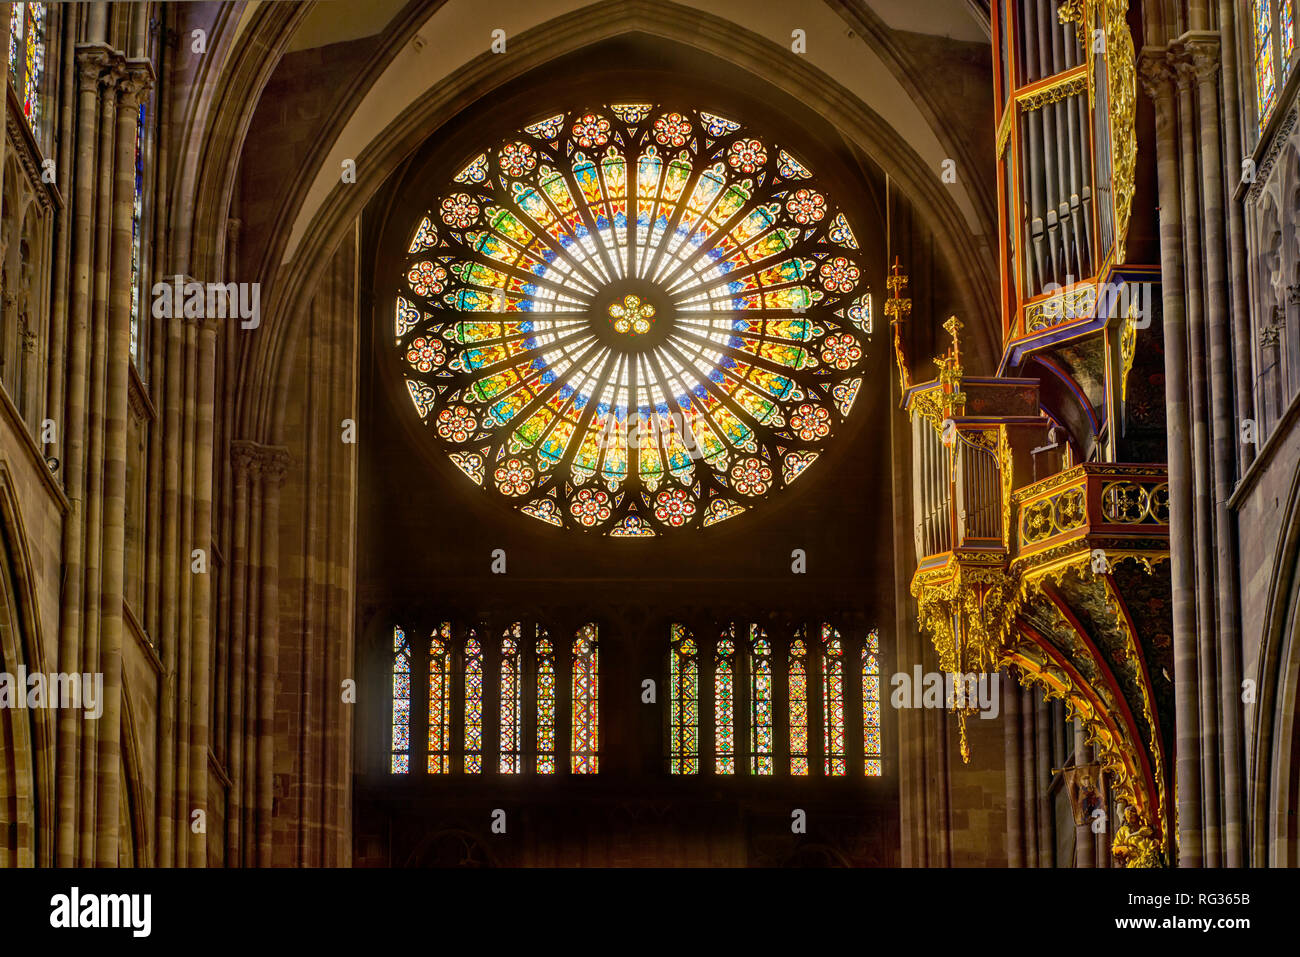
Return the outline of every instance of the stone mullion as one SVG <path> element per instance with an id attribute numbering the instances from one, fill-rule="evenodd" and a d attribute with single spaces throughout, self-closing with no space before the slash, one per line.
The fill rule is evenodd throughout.
<path id="1" fill-rule="evenodd" d="M 501 698 L 501 642 L 506 623 L 497 615 L 490 615 L 487 620 L 484 639 L 481 643 L 483 668 L 482 697 L 482 775 L 499 775 L 501 762 L 500 733 Z"/>
<path id="2" fill-rule="evenodd" d="M 768 634 L 772 655 L 773 699 L 773 775 L 778 778 L 787 778 L 791 777 L 790 752 L 790 715 L 789 676 L 790 660 L 789 655 L 791 643 L 790 626 L 785 622 L 773 622 Z"/>
<path id="3" fill-rule="evenodd" d="M 845 770 L 847 778 L 860 781 L 865 777 L 865 741 L 864 718 L 863 655 L 869 629 L 854 625 L 852 639 L 845 634 L 842 642 L 843 656 L 843 702 L 845 741 Z"/>
<path id="4" fill-rule="evenodd" d="M 449 653 L 450 678 L 447 686 L 450 699 L 448 753 L 448 775 L 464 775 L 465 747 L 465 677 L 466 657 L 464 651 L 470 625 L 462 620 L 453 620 Z"/>
<path id="5" fill-rule="evenodd" d="M 572 683 L 575 637 L 569 620 L 554 621 L 557 632 L 550 634 L 555 654 L 556 690 L 555 713 L 555 751 L 557 775 L 569 775 L 572 771 L 572 740 L 573 736 Z"/>
<path id="6" fill-rule="evenodd" d="M 99 103 L 97 184 L 95 202 L 90 385 L 86 498 L 85 624 L 82 650 L 83 672 L 98 673 L 102 666 L 100 655 L 101 628 L 105 610 L 103 589 L 105 569 L 104 537 L 105 425 L 107 403 L 109 262 L 113 164 L 105 160 L 113 155 L 118 80 L 121 68 L 115 54 L 99 80 L 104 89 Z M 97 821 L 96 802 L 101 789 L 99 779 L 98 742 L 103 720 L 90 723 L 82 742 L 81 821 L 80 865 L 91 866 L 97 861 L 95 846 Z"/>
<path id="7" fill-rule="evenodd" d="M 737 624 L 733 645 L 733 747 L 735 775 L 748 777 L 752 776 L 751 768 L 752 710 L 752 663 L 750 633 L 750 621 L 744 621 Z"/>
<path id="8" fill-rule="evenodd" d="M 60 426 L 65 489 L 71 506 L 63 531 L 64 581 L 60 618 L 59 669 L 68 672 L 81 670 L 79 657 L 83 638 L 86 452 L 88 413 L 88 334 L 95 176 L 95 145 L 99 77 L 107 61 L 108 51 L 99 47 L 77 47 L 76 137 L 78 142 L 73 209 L 70 218 L 72 227 L 69 301 L 72 326 L 69 336 L 65 417 Z M 79 761 L 81 736 L 88 731 L 85 721 L 70 708 L 59 712 L 56 780 L 57 828 L 55 861 L 60 866 L 72 866 L 80 861 L 78 819 L 81 770 Z"/>
<path id="9" fill-rule="evenodd" d="M 1154 101 L 1156 118 L 1156 150 L 1160 228 L 1169 488 L 1170 492 L 1170 554 L 1173 609 L 1178 817 L 1178 859 L 1181 866 L 1200 866 L 1202 860 L 1200 750 L 1199 676 L 1197 671 L 1195 581 L 1189 399 L 1187 393 L 1188 340 L 1186 328 L 1177 118 L 1172 85 L 1173 73 L 1161 49 L 1143 52 L 1139 73 L 1145 93 Z"/>
<path id="10" fill-rule="evenodd" d="M 827 719 L 824 686 L 826 672 L 827 644 L 823 640 L 821 620 L 810 620 L 805 623 L 805 637 L 808 653 L 807 660 L 808 702 L 808 760 L 810 777 L 828 777 L 826 770 L 827 751 L 826 746 Z"/>
<path id="11" fill-rule="evenodd" d="M 694 618 L 691 624 L 697 637 L 698 655 L 698 698 L 697 707 L 699 738 L 700 776 L 716 776 L 716 712 L 715 661 L 720 634 L 718 624 L 706 618 Z"/>

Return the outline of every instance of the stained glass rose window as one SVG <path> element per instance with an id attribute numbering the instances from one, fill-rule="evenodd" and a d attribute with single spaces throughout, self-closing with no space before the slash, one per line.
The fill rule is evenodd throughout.
<path id="1" fill-rule="evenodd" d="M 807 164 L 762 132 L 723 116 L 674 104 L 629 103 L 580 108 L 542 118 L 469 159 L 413 224 L 392 307 L 396 348 L 415 413 L 429 428 L 429 436 L 470 480 L 541 522 L 616 537 L 647 537 L 706 527 L 750 511 L 794 481 L 823 452 L 849 414 L 860 389 L 873 316 L 861 252 L 849 219 Z"/>

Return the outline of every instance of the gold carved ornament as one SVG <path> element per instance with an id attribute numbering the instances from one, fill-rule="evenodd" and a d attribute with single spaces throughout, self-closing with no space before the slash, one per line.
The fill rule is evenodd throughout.
<path id="1" fill-rule="evenodd" d="M 907 321 L 911 311 L 912 303 L 910 298 L 903 298 L 901 294 L 908 282 L 908 276 L 901 272 L 900 260 L 896 257 L 892 269 L 892 274 L 886 280 L 889 296 L 884 305 L 884 312 L 889 318 L 893 333 L 894 353 L 900 376 L 900 391 L 905 394 L 911 387 L 911 382 L 902 341 L 902 325 Z"/>
<path id="2" fill-rule="evenodd" d="M 1026 637 L 1008 650 L 1003 663 L 1017 665 L 1022 685 L 1028 688 L 1038 685 L 1046 698 L 1064 701 L 1067 718 L 1083 727 L 1085 740 L 1094 750 L 1097 762 L 1117 800 L 1125 806 L 1124 824 L 1116 830 L 1112 843 L 1112 854 L 1127 867 L 1164 867 L 1162 844 L 1150 823 L 1146 795 L 1136 779 L 1140 776 L 1130 748 L 1112 728 L 1092 697 L 1078 683 L 1073 675 L 1050 660 L 1040 660 L 1036 645 Z"/>
<path id="3" fill-rule="evenodd" d="M 1121 395 L 1121 400 L 1127 402 L 1127 382 L 1135 360 L 1137 335 L 1137 314 L 1138 304 L 1133 302 L 1124 318 L 1120 335 L 1121 373 L 1120 377 Z"/>
<path id="4" fill-rule="evenodd" d="M 1062 24 L 1073 23 L 1087 63 L 1086 75 L 1090 110 L 1095 109 L 1094 56 L 1097 51 L 1091 36 L 1096 14 L 1100 13 L 1101 25 L 1099 31 L 1104 40 L 1109 109 L 1112 190 L 1115 221 L 1115 263 L 1125 262 L 1125 244 L 1134 194 L 1137 146 L 1136 131 L 1136 58 L 1132 36 L 1127 23 L 1129 0 L 1063 0 L 1058 9 L 1058 19 Z"/>
<path id="5" fill-rule="evenodd" d="M 1035 332 L 1053 328 L 1078 319 L 1094 317 L 1096 307 L 1096 287 L 1091 284 L 1076 286 L 1047 298 L 1025 305 L 1025 327 L 1028 332 Z"/>
<path id="6" fill-rule="evenodd" d="M 1016 609 L 1014 581 L 1007 576 L 1001 556 L 990 556 L 984 565 L 953 554 L 942 567 L 919 573 L 912 581 L 911 592 L 918 602 L 918 629 L 930 638 L 938 656 L 941 670 L 953 676 L 953 689 L 964 689 L 963 675 L 997 672 Z M 966 718 L 976 707 L 961 694 L 947 704 L 958 716 L 961 755 L 964 762 L 969 762 L 970 751 L 966 731 Z"/>
<path id="7" fill-rule="evenodd" d="M 1030 112 L 1067 98 L 1085 92 L 1088 82 L 1086 72 L 1069 75 L 1042 86 L 1021 94 L 1017 98 L 1017 103 L 1021 112 Z"/>
<path id="8" fill-rule="evenodd" d="M 1134 45 L 1127 21 L 1128 0 L 1104 0 L 1103 8 L 1111 132 L 1112 190 L 1115 213 L 1115 263 L 1125 262 L 1125 244 L 1134 195 L 1137 146 L 1135 122 L 1136 114 L 1136 66 Z"/>

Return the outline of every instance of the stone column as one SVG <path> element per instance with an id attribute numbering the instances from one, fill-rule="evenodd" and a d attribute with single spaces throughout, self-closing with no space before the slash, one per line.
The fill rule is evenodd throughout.
<path id="1" fill-rule="evenodd" d="M 228 867 L 244 864 L 241 850 L 245 835 L 243 790 L 246 745 L 244 696 L 247 673 L 247 632 L 249 589 L 249 528 L 251 487 L 257 483 L 260 466 L 255 443 L 235 440 L 230 449 L 233 478 L 231 558 L 229 613 L 225 643 L 229 645 L 228 749 L 227 771 L 232 783 L 227 809 L 228 841 L 226 859 Z"/>
<path id="2" fill-rule="evenodd" d="M 1179 161 L 1172 71 L 1161 48 L 1142 51 L 1138 73 L 1145 94 L 1154 101 L 1156 121 L 1156 148 L 1160 225 L 1163 321 L 1170 500 L 1170 549 L 1174 642 L 1176 742 L 1179 814 L 1178 857 L 1180 865 L 1195 867 L 1202 863 L 1199 698 L 1199 678 L 1197 670 L 1189 405 L 1187 390 L 1187 361 Z"/>
<path id="3" fill-rule="evenodd" d="M 1185 42 L 1196 75 L 1201 127 L 1202 199 L 1205 221 L 1210 380 L 1213 444 L 1215 561 L 1218 622 L 1219 708 L 1222 725 L 1221 776 L 1223 783 L 1223 839 L 1226 866 L 1241 866 L 1243 845 L 1240 674 L 1240 648 L 1237 550 L 1233 515 L 1226 504 L 1234 489 L 1237 434 L 1234 406 L 1235 368 L 1229 336 L 1229 298 L 1223 182 L 1220 142 L 1218 74 L 1219 36 L 1212 34 Z"/>
<path id="4" fill-rule="evenodd" d="M 188 564 L 182 557 L 181 522 L 181 442 L 183 398 L 182 351 L 185 322 L 183 315 L 173 315 L 165 319 L 166 341 L 158 347 L 162 354 L 160 390 L 163 394 L 161 405 L 161 439 L 155 446 L 160 461 L 157 467 L 162 484 L 158 494 L 161 556 L 158 581 L 161 598 L 159 605 L 159 638 L 163 668 L 163 685 L 159 707 L 157 817 L 159 866 L 177 865 L 175 831 L 177 826 L 175 740 L 180 688 L 178 681 L 180 617 L 179 585 L 182 574 L 188 574 Z M 173 312 L 181 312 L 180 303 L 173 303 Z"/>
<path id="5" fill-rule="evenodd" d="M 1191 410 L 1193 470 L 1192 489 L 1194 511 L 1196 594 L 1201 735 L 1200 740 L 1204 816 L 1203 825 L 1205 866 L 1218 867 L 1221 843 L 1219 829 L 1221 788 L 1218 759 L 1220 722 L 1218 714 L 1215 596 L 1212 484 L 1211 479 L 1209 386 L 1206 365 L 1207 337 L 1202 266 L 1206 251 L 1201 232 L 1201 204 L 1198 192 L 1197 116 L 1192 89 L 1196 74 L 1189 54 L 1182 49 L 1170 53 L 1178 90 L 1181 148 L 1182 198 L 1185 238 L 1189 375 Z"/>
<path id="6" fill-rule="evenodd" d="M 130 374 L 130 320 L 132 305 L 132 261 L 135 153 L 139 101 L 153 83 L 152 67 L 147 60 L 126 62 L 120 74 L 114 129 L 114 173 L 109 270 L 108 327 L 104 451 L 102 613 L 100 664 L 104 677 L 104 707 L 97 747 L 98 774 L 96 864 L 102 867 L 117 866 L 121 823 L 119 806 L 123 769 L 120 745 L 122 681 L 122 654 L 125 556 L 126 484 Z"/>
<path id="7" fill-rule="evenodd" d="M 76 106 L 76 169 L 70 219 L 72 227 L 69 300 L 68 371 L 64 420 L 60 423 L 65 490 L 71 506 L 63 529 L 64 581 L 60 613 L 59 670 L 82 671 L 80 657 L 83 629 L 86 451 L 88 377 L 89 311 L 96 157 L 95 144 L 100 76 L 108 64 L 110 52 L 106 47 L 81 45 L 76 48 L 77 73 Z M 59 712 L 56 763 L 57 826 L 55 860 L 59 867 L 73 866 L 79 861 L 80 741 L 87 722 L 70 708 Z"/>
<path id="8" fill-rule="evenodd" d="M 1054 859 L 1054 823 L 1053 804 L 1049 791 L 1051 768 L 1051 707 L 1043 697 L 1037 696 L 1035 719 L 1036 743 L 1036 799 L 1038 803 L 1038 856 L 1037 867 L 1052 868 Z"/>
<path id="9" fill-rule="evenodd" d="M 217 324 L 210 319 L 198 326 L 195 432 L 192 547 L 203 549 L 208 556 L 208 573 L 194 576 L 192 599 L 192 678 L 189 690 L 190 711 L 188 753 L 191 807 L 209 814 L 208 785 L 208 758 L 211 739 L 210 713 L 212 615 L 212 576 L 215 572 L 211 554 L 213 539 L 213 460 Z M 207 862 L 207 836 L 191 831 L 188 864 L 192 866 L 205 866 Z"/>
<path id="10" fill-rule="evenodd" d="M 1006 691 L 1004 695 L 1004 743 L 1006 791 L 1007 859 L 1008 867 L 1025 867 L 1023 772 L 1024 755 L 1021 746 L 1021 690 L 1016 676 L 1008 669 L 1000 680 Z"/>
<path id="11" fill-rule="evenodd" d="M 1020 735 L 1019 748 L 1022 776 L 1021 796 L 1023 847 L 1023 867 L 1037 867 L 1039 855 L 1039 816 L 1038 783 L 1036 763 L 1036 731 L 1035 727 L 1036 711 L 1032 693 L 1029 688 L 1021 687 L 1016 689 L 1019 696 L 1020 716 Z"/>
<path id="12" fill-rule="evenodd" d="M 100 653 L 101 630 L 106 604 L 103 591 L 106 554 L 104 550 L 104 500 L 107 451 L 105 446 L 108 376 L 110 265 L 113 178 L 115 159 L 114 139 L 117 107 L 117 87 L 122 74 L 121 57 L 114 52 L 99 80 L 104 89 L 100 101 L 97 183 L 95 204 L 90 381 L 86 494 L 86 524 L 83 671 L 96 674 L 103 668 Z M 99 781 L 98 740 L 106 722 L 103 717 L 98 721 L 88 722 L 82 738 L 81 825 L 80 865 L 89 867 L 97 861 L 95 848 L 98 820 L 95 806 L 101 790 Z M 120 595 L 116 615 L 121 615 Z"/>
<path id="13" fill-rule="evenodd" d="M 279 494 L 289 462 L 289 452 L 281 447 L 265 447 L 262 469 L 263 507 L 261 518 L 262 543 L 259 608 L 261 613 L 258 640 L 257 752 L 258 756 L 257 801 L 257 867 L 269 867 L 272 863 L 272 830 L 276 678 L 278 671 L 278 635 L 279 617 L 278 592 Z"/>

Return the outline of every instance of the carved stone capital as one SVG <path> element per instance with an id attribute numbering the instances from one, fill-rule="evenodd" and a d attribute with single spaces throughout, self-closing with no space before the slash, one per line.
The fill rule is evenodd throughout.
<path id="1" fill-rule="evenodd" d="M 1300 304 L 1300 283 L 1288 285 L 1287 288 L 1287 299 L 1289 304 Z"/>
<path id="2" fill-rule="evenodd" d="M 114 61 L 115 55 L 112 49 L 102 44 L 78 44 L 75 51 L 77 66 L 77 83 L 79 92 L 86 93 L 95 92 L 104 72 Z"/>
<path id="3" fill-rule="evenodd" d="M 1212 82 L 1217 74 L 1221 64 L 1220 55 L 1220 42 L 1217 34 L 1204 34 L 1184 40 L 1183 47 L 1190 62 L 1192 71 L 1198 82 L 1204 85 Z"/>
<path id="4" fill-rule="evenodd" d="M 1279 331 L 1276 325 L 1270 324 L 1261 330 L 1258 337 L 1259 345 L 1263 348 L 1276 348 L 1279 343 Z"/>
<path id="5" fill-rule="evenodd" d="M 146 58 L 132 58 L 124 61 L 118 87 L 119 93 L 119 102 L 125 107 L 136 107 L 145 99 L 154 85 L 156 79 L 151 61 Z"/>
<path id="6" fill-rule="evenodd" d="M 265 447 L 265 454 L 262 466 L 262 472 L 264 485 L 273 485 L 277 487 L 283 484 L 284 478 L 292 460 L 287 448 L 281 447 Z"/>
<path id="7" fill-rule="evenodd" d="M 101 72 L 99 78 L 99 82 L 103 90 L 102 94 L 105 99 L 116 98 L 118 88 L 125 74 L 125 70 L 122 57 L 118 54 L 114 54 Z"/>
<path id="8" fill-rule="evenodd" d="M 1168 59 L 1168 51 L 1162 48 L 1145 48 L 1138 57 L 1137 72 L 1138 80 L 1146 96 L 1155 102 L 1158 109 L 1172 107 L 1174 70 Z"/>
<path id="9" fill-rule="evenodd" d="M 1190 91 L 1197 79 L 1196 68 L 1193 58 L 1182 44 L 1171 48 L 1167 56 L 1174 73 L 1175 84 L 1180 94 Z"/>
<path id="10" fill-rule="evenodd" d="M 232 464 L 237 476 L 241 474 L 259 477 L 264 486 L 271 485 L 278 486 L 282 484 L 287 470 L 292 460 L 287 448 L 280 446 L 270 446 L 248 440 L 236 440 L 231 443 L 230 455 Z"/>

